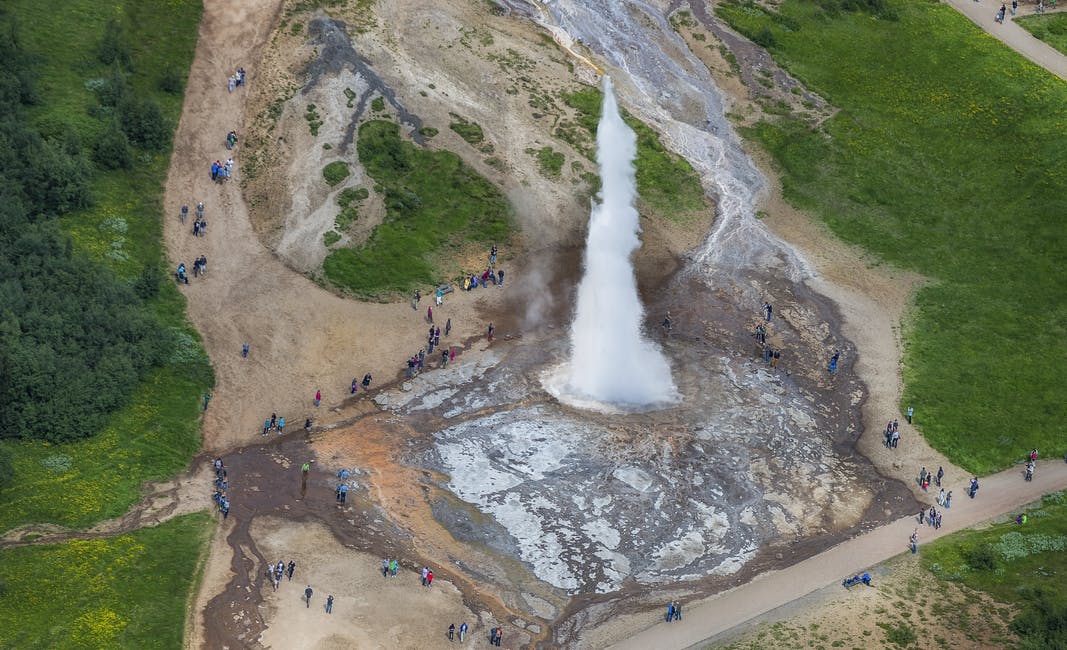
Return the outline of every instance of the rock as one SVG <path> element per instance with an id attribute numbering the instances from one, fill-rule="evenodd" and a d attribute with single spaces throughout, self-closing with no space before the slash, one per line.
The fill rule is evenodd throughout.
<path id="1" fill-rule="evenodd" d="M 383 408 L 387 406 L 389 401 L 388 397 L 384 394 L 380 394 L 374 397 L 374 401 L 376 405 Z"/>
<path id="2" fill-rule="evenodd" d="M 409 392 L 413 390 L 413 386 L 412 382 L 404 382 L 401 387 L 401 389 L 405 392 Z"/>

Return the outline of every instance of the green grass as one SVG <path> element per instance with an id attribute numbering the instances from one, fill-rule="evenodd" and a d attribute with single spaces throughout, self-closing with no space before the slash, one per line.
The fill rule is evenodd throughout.
<path id="1" fill-rule="evenodd" d="M 685 159 L 667 150 L 654 130 L 624 111 L 624 120 L 637 134 L 637 152 L 635 164 L 640 206 L 672 221 L 687 221 L 694 212 L 708 208 L 706 198 L 698 175 Z M 595 88 L 585 88 L 578 91 L 562 93 L 563 101 L 578 112 L 577 123 L 562 122 L 556 134 L 592 160 L 595 134 L 600 115 L 602 92 Z"/>
<path id="2" fill-rule="evenodd" d="M 546 146 L 539 149 L 528 148 L 525 152 L 537 158 L 540 172 L 545 176 L 549 178 L 559 178 L 561 174 L 563 165 L 565 161 L 564 154 L 554 151 L 550 146 Z"/>
<path id="3" fill-rule="evenodd" d="M 214 525 L 212 516 L 199 513 L 176 518 L 154 528 L 143 528 L 118 537 L 72 541 L 58 545 L 30 546 L 0 551 L 0 562 L 5 567 L 0 598 L 0 647 L 28 649 L 77 648 L 182 648 L 187 594 L 200 577 L 201 557 Z"/>
<path id="4" fill-rule="evenodd" d="M 383 193 L 386 212 L 384 219 L 362 247 L 334 250 L 324 261 L 325 276 L 333 283 L 361 297 L 380 298 L 399 292 L 405 294 L 417 286 L 437 283 L 445 277 L 449 258 L 467 242 L 507 242 L 514 228 L 510 205 L 498 189 L 462 162 L 458 156 L 451 152 L 424 150 L 401 138 L 397 123 L 377 120 L 364 123 L 360 128 L 357 147 L 361 164 Z"/>
<path id="5" fill-rule="evenodd" d="M 385 101 L 383 97 L 379 96 L 374 98 L 371 102 L 371 109 L 376 112 L 380 112 L 385 110 Z"/>
<path id="6" fill-rule="evenodd" d="M 177 342 L 171 362 L 154 371 L 135 393 L 131 404 L 112 415 L 109 425 L 98 436 L 76 443 L 60 445 L 15 441 L 0 442 L 12 457 L 14 475 L 11 487 L 0 491 L 0 531 L 23 523 L 45 522 L 81 527 L 121 513 L 140 498 L 141 482 L 165 478 L 183 469 L 199 447 L 199 396 L 213 384 L 212 372 L 197 335 L 185 318 L 183 296 L 167 280 L 150 306 Z M 6 6 L 18 17 L 21 43 L 40 57 L 37 90 L 43 100 L 29 112 L 46 136 L 71 130 L 85 143 L 93 141 L 101 123 L 88 112 L 97 105 L 96 96 L 84 86 L 87 79 L 107 76 L 108 70 L 93 57 L 108 18 L 120 18 L 133 52 L 134 68 L 129 85 L 158 101 L 172 127 L 177 124 L 183 97 L 158 91 L 159 80 L 166 70 L 179 73 L 183 87 L 192 58 L 202 5 L 190 0 L 128 0 L 105 5 L 91 0 L 69 0 L 61 9 L 31 0 L 15 0 Z M 162 244 L 162 191 L 170 150 L 155 154 L 137 151 L 133 170 L 95 173 L 91 208 L 63 216 L 60 223 L 79 249 L 108 265 L 117 275 L 132 282 L 146 265 L 165 265 Z M 60 472 L 45 469 L 41 462 L 59 456 L 71 458 L 70 468 Z"/>
<path id="7" fill-rule="evenodd" d="M 330 187 L 335 186 L 344 180 L 350 175 L 350 171 L 348 163 L 341 161 L 335 161 L 328 164 L 323 168 L 322 175 L 326 182 Z"/>
<path id="8" fill-rule="evenodd" d="M 448 126 L 467 142 L 473 145 L 477 145 L 483 142 L 484 138 L 484 133 L 479 124 L 470 121 L 454 113 L 449 113 L 454 121 Z"/>
<path id="9" fill-rule="evenodd" d="M 1061 588 L 1067 571 L 1067 496 L 1061 492 L 1046 496 L 1039 507 L 1027 512 L 1028 520 L 1024 525 L 1007 522 L 976 530 L 963 531 L 930 543 L 922 549 L 922 565 L 942 580 L 958 582 L 969 588 L 987 593 L 995 600 L 1018 607 L 1022 614 L 1013 623 L 1013 627 L 1026 641 L 1022 647 L 1045 648 L 1064 648 L 1063 626 L 1067 623 L 1067 597 Z M 1040 636 L 1048 630 L 1049 637 Z"/>
<path id="10" fill-rule="evenodd" d="M 773 37 L 772 54 L 791 72 L 841 110 L 816 131 L 791 118 L 761 123 L 745 133 L 770 151 L 779 166 L 786 199 L 822 218 L 842 239 L 861 245 L 888 262 L 926 275 L 933 280 L 919 292 L 905 334 L 903 407 L 915 406 L 917 424 L 931 443 L 969 471 L 984 473 L 1008 466 L 1035 445 L 1046 454 L 1063 456 L 1067 443 L 1060 432 L 1067 415 L 1067 403 L 1062 398 L 1067 372 L 1063 351 L 1067 305 L 1064 277 L 1067 156 L 1062 137 L 1067 85 L 1018 56 L 944 4 L 889 1 L 883 9 L 896 20 L 879 20 L 867 13 L 825 12 L 813 4 L 786 0 L 778 17 L 742 4 L 719 5 L 719 14 L 745 35 L 768 29 Z"/>
<path id="11" fill-rule="evenodd" d="M 1067 55 L 1067 14 L 1045 14 L 1041 15 L 1020 16 L 1015 18 L 1014 22 L 1024 28 L 1040 40 L 1045 42 L 1063 54 Z"/>
<path id="12" fill-rule="evenodd" d="M 340 234 L 332 230 L 326 232 L 323 236 L 323 240 L 324 246 L 329 247 L 339 241 L 342 237 Z"/>

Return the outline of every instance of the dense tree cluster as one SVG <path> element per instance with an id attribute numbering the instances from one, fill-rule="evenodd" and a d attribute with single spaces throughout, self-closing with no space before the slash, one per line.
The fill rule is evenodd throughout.
<path id="1" fill-rule="evenodd" d="M 0 105 L 0 251 L 0 415 L 0 437 L 20 437 L 60 441 L 97 433 L 111 413 L 126 402 L 146 371 L 164 360 L 166 340 L 143 300 L 154 293 L 152 271 L 130 286 L 101 265 L 72 250 L 71 242 L 59 231 L 54 217 L 89 204 L 92 166 L 74 136 L 46 140 L 28 121 L 26 106 L 38 100 L 33 91 L 32 60 L 18 46 L 17 34 L 6 20 L 0 23 Z M 125 143 L 123 131 L 110 131 L 96 146 L 113 152 Z M 145 111 L 143 105 L 130 110 Z"/>

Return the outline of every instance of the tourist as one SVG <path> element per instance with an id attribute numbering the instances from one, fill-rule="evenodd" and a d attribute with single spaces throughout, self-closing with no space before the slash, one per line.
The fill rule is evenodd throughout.
<path id="1" fill-rule="evenodd" d="M 390 569 L 392 577 L 396 577 L 398 570 L 398 561 L 394 559 L 395 560 L 391 560 Z"/>
<path id="2" fill-rule="evenodd" d="M 939 488 L 941 486 L 944 473 L 943 467 L 939 466 L 938 471 L 936 475 L 936 484 Z"/>
<path id="3" fill-rule="evenodd" d="M 412 303 L 412 310 L 418 310 L 418 304 L 421 299 L 421 295 L 419 290 L 415 289 L 413 294 Z"/>
<path id="4" fill-rule="evenodd" d="M 429 572 L 428 567 L 424 566 L 421 572 L 422 586 L 426 586 L 427 582 L 427 576 Z"/>
<path id="5" fill-rule="evenodd" d="M 312 427 L 312 420 L 308 417 L 305 422 L 304 428 L 305 432 L 310 432 L 310 431 Z"/>
<path id="6" fill-rule="evenodd" d="M 773 308 L 769 302 L 765 302 L 763 309 L 765 312 L 765 321 L 770 322 L 772 318 L 772 314 Z"/>
<path id="7" fill-rule="evenodd" d="M 979 485 L 977 477 L 973 477 L 970 483 L 969 492 L 969 498 L 974 499 L 977 492 L 979 488 Z"/>
<path id="8" fill-rule="evenodd" d="M 366 373 L 362 380 L 362 384 L 365 390 L 369 388 L 372 380 L 372 377 L 370 373 Z"/>
<path id="9" fill-rule="evenodd" d="M 451 623 L 448 628 L 448 638 L 450 642 L 454 640 L 455 633 L 456 631 L 456 627 L 454 623 Z"/>
<path id="10" fill-rule="evenodd" d="M 294 574 L 295 568 L 295 561 L 290 560 L 287 566 L 287 570 L 286 571 L 289 581 L 291 581 Z"/>
<path id="11" fill-rule="evenodd" d="M 677 621 L 681 620 L 682 616 L 682 604 L 676 602 L 674 609 L 673 621 Z"/>
<path id="12" fill-rule="evenodd" d="M 243 358 L 247 358 L 250 350 L 250 346 L 247 342 L 242 345 L 242 356 Z"/>
<path id="13" fill-rule="evenodd" d="M 304 593 L 306 601 L 306 607 L 310 609 L 310 601 L 313 595 L 313 591 L 310 585 L 307 585 Z"/>
<path id="14" fill-rule="evenodd" d="M 319 407 L 321 402 L 321 391 L 317 390 L 315 394 L 314 401 L 314 403 L 315 407 Z"/>
<path id="15" fill-rule="evenodd" d="M 388 559 L 382 559 L 382 569 L 383 577 L 388 577 L 389 571 L 389 564 L 390 564 Z"/>
<path id="16" fill-rule="evenodd" d="M 1006 5 L 1002 3 L 1001 7 L 998 11 L 995 17 L 995 22 L 1003 24 L 1006 12 Z"/>
<path id="17" fill-rule="evenodd" d="M 434 577 L 432 570 L 427 573 L 426 580 L 426 584 L 427 588 L 432 588 L 432 584 Z"/>
<path id="18" fill-rule="evenodd" d="M 913 554 L 917 553 L 917 546 L 919 539 L 918 528 L 916 528 L 911 536 L 910 535 L 909 541 L 910 549 Z"/>
<path id="19" fill-rule="evenodd" d="M 912 425 L 913 419 L 914 409 L 911 405 L 907 409 L 906 414 L 907 422 Z"/>
<path id="20" fill-rule="evenodd" d="M 919 482 L 921 486 L 925 481 L 927 476 L 927 471 L 925 467 L 922 467 L 922 468 L 919 475 Z"/>
<path id="21" fill-rule="evenodd" d="M 277 430 L 277 434 L 282 436 L 284 430 L 285 422 L 284 416 L 278 419 Z"/>
<path id="22" fill-rule="evenodd" d="M 433 315 L 432 306 L 428 306 L 426 318 L 428 323 L 433 323 Z"/>
<path id="23" fill-rule="evenodd" d="M 333 595 L 328 595 L 326 603 L 326 610 L 325 610 L 327 614 L 332 614 L 332 610 L 334 598 Z"/>
<path id="24" fill-rule="evenodd" d="M 487 335 L 488 341 L 489 343 L 493 342 L 494 334 L 495 330 L 494 326 L 491 322 L 488 326 Z"/>
<path id="25" fill-rule="evenodd" d="M 188 212 L 188 205 L 182 205 L 180 215 L 182 225 L 186 224 L 186 220 Z"/>
<path id="26" fill-rule="evenodd" d="M 944 507 L 947 509 L 951 507 L 951 503 L 952 491 L 949 491 L 947 495 L 946 496 L 944 503 Z"/>
<path id="27" fill-rule="evenodd" d="M 1011 14 L 1013 17 L 1016 16 L 1018 5 L 1018 0 L 1012 0 L 1011 10 Z"/>
<path id="28" fill-rule="evenodd" d="M 665 622 L 671 622 L 673 619 L 675 604 L 672 602 L 667 605 L 667 612 L 665 618 Z"/>
<path id="29" fill-rule="evenodd" d="M 498 249 L 494 243 L 491 247 L 489 261 L 490 265 L 496 264 L 497 255 Z"/>
<path id="30" fill-rule="evenodd" d="M 936 501 L 938 506 L 943 506 L 945 501 L 946 491 L 941 487 Z"/>
<path id="31" fill-rule="evenodd" d="M 892 448 L 896 449 L 898 446 L 900 438 L 900 434 L 898 430 L 894 429 L 892 436 Z"/>
<path id="32" fill-rule="evenodd" d="M 445 336 L 449 336 L 452 327 L 450 318 L 449 317 L 446 321 L 445 330 Z"/>
<path id="33" fill-rule="evenodd" d="M 443 298 L 444 292 L 442 288 L 438 287 L 435 293 L 435 303 L 439 306 L 443 304 Z"/>
<path id="34" fill-rule="evenodd" d="M 502 269 L 498 269 L 497 274 L 497 284 L 502 287 L 503 286 L 504 278 L 504 270 Z"/>
<path id="35" fill-rule="evenodd" d="M 459 642 L 463 642 L 465 635 L 469 628 L 466 622 L 463 622 L 459 628 Z"/>
<path id="36" fill-rule="evenodd" d="M 263 431 L 262 435 L 265 436 L 267 435 L 271 427 L 271 423 L 269 419 L 265 419 L 264 424 Z"/>

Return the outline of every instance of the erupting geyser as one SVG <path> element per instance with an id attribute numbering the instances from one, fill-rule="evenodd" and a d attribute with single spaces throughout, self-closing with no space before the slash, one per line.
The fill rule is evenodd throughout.
<path id="1" fill-rule="evenodd" d="M 548 382 L 550 391 L 563 401 L 581 404 L 590 402 L 625 408 L 643 408 L 676 401 L 677 395 L 669 365 L 659 348 L 642 334 L 644 309 L 639 297 L 631 256 L 639 246 L 639 215 L 635 206 L 637 194 L 633 162 L 636 152 L 636 136 L 620 115 L 610 78 L 604 77 L 602 114 L 597 133 L 597 158 L 602 184 L 599 202 L 592 207 L 584 261 L 584 275 L 578 288 L 575 317 L 571 329 L 571 360 Z"/>

